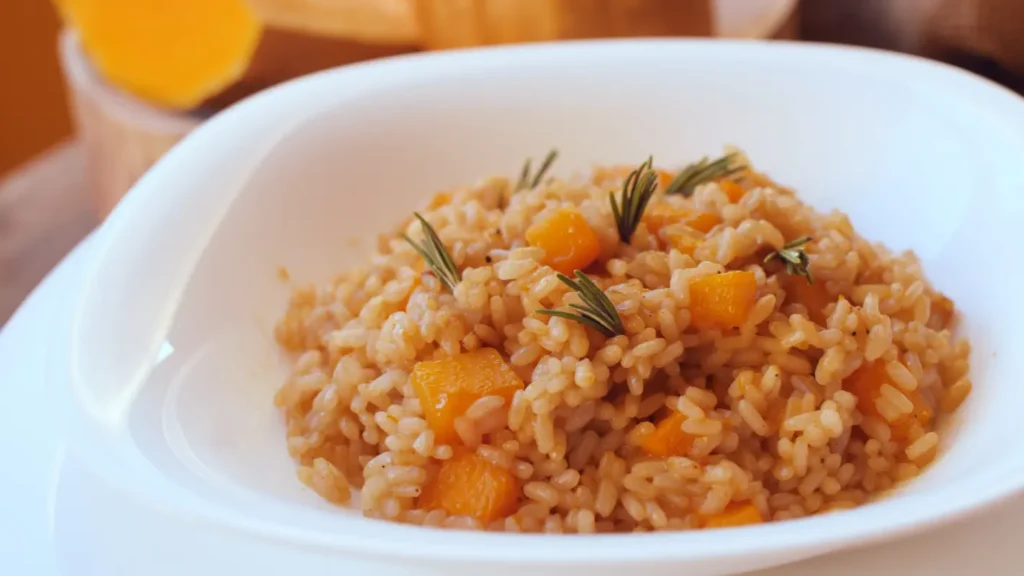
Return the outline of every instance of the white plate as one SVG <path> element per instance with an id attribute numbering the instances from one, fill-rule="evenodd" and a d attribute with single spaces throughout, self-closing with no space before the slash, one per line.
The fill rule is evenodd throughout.
<path id="1" fill-rule="evenodd" d="M 0 403 L 0 452 L 4 457 L 4 473 L 0 475 L 0 574 L 15 576 L 155 576 L 181 574 L 176 558 L 181 555 L 207 554 L 210 568 L 189 573 L 193 576 L 223 576 L 222 563 L 231 563 L 231 553 L 252 553 L 242 546 L 222 540 L 204 545 L 185 532 L 155 528 L 150 520 L 141 519 L 116 498 L 112 502 L 83 483 L 83 475 L 66 464 L 54 411 L 45 404 L 46 398 L 43 388 L 46 350 L 51 334 L 67 321 L 52 312 L 78 293 L 91 250 L 88 240 L 74 252 L 37 288 L 0 334 L 0 388 L 5 402 Z M 1018 574 L 1024 563 L 1024 548 L 1019 545 L 1019 536 L 1024 530 L 1024 498 L 1018 498 L 995 510 L 968 521 L 908 539 L 755 573 L 748 576 L 832 576 L 896 575 L 960 576 L 970 573 L 997 576 Z M 265 569 L 248 576 L 268 576 L 285 573 L 271 558 Z M 59 547 L 54 539 L 57 533 L 65 535 Z M 344 572 L 353 575 L 366 573 L 352 569 Z M 64 569 L 58 570 L 58 555 Z"/>
<path id="2" fill-rule="evenodd" d="M 1022 344 L 1018 267 L 1006 266 L 1016 255 L 1010 239 L 1021 213 L 1024 106 L 1017 97 L 960 71 L 910 58 L 839 48 L 698 41 L 647 41 L 557 44 L 404 58 L 332 71 L 273 89 L 208 122 L 156 166 L 110 218 L 97 238 L 97 260 L 75 318 L 69 355 L 54 354 L 48 363 L 55 390 L 71 385 L 68 445 L 110 495 L 88 503 L 121 497 L 133 504 L 126 524 L 152 524 L 196 544 L 262 542 L 251 554 L 230 555 L 237 569 L 263 569 L 273 559 L 313 571 L 360 562 L 390 571 L 475 569 L 501 573 L 606 573 L 641 567 L 648 573 L 722 573 L 773 565 L 931 527 L 1007 498 L 1023 485 L 1024 455 L 1005 449 L 1006 440 L 1024 435 L 1014 353 Z M 443 532 L 375 521 L 325 505 L 296 483 L 270 397 L 284 376 L 269 334 L 287 292 L 271 271 L 285 263 L 299 280 L 321 279 L 361 259 L 363 251 L 346 240 L 368 240 L 435 189 L 508 170 L 510 162 L 553 144 L 563 149 L 559 172 L 626 158 L 686 159 L 715 150 L 727 141 L 741 142 L 761 165 L 820 207 L 844 209 L 866 236 L 918 252 L 929 274 L 965 313 L 964 330 L 975 346 L 973 373 L 977 385 L 936 464 L 897 495 L 850 512 L 725 531 L 566 537 Z M 211 558 L 178 555 L 179 567 L 208 568 Z M 658 78 L 649 90 L 635 90 L 649 78 Z"/>

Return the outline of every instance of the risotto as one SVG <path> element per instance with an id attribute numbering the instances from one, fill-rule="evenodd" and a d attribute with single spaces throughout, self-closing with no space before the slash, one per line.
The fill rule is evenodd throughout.
<path id="1" fill-rule="evenodd" d="M 436 194 L 423 209 L 383 236 L 364 267 L 342 272 L 330 285 L 297 287 L 274 335 L 293 363 L 291 374 L 274 398 L 285 419 L 288 451 L 298 463 L 298 478 L 327 501 L 358 508 L 369 517 L 429 526 L 517 532 L 581 533 L 703 529 L 778 521 L 858 506 L 917 474 L 935 457 L 940 438 L 935 426 L 970 393 L 968 342 L 953 337 L 954 305 L 930 285 L 913 253 L 896 254 L 859 236 L 843 213 L 820 213 L 753 168 L 742 153 L 734 152 L 669 173 L 651 165 L 600 168 L 567 180 L 548 176 L 554 152 L 533 171 L 528 162 L 518 180 L 500 177 Z"/>

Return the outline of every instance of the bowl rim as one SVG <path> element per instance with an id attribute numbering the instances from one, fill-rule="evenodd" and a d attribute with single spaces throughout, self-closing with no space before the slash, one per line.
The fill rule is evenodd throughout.
<path id="1" fill-rule="evenodd" d="M 136 487 L 134 491 L 140 500 L 171 514 L 181 515 L 280 543 L 340 551 L 361 557 L 521 565 L 614 564 L 677 561 L 700 561 L 773 554 L 821 553 L 853 545 L 863 545 L 945 524 L 999 504 L 1024 490 L 1024 463 L 999 462 L 959 482 L 939 486 L 922 493 L 911 493 L 843 512 L 762 525 L 707 531 L 581 535 L 519 534 L 437 530 L 357 517 L 352 522 L 368 529 L 339 533 L 282 524 L 240 513 L 211 501 L 208 506 L 185 508 L 162 506 Z M 444 68 L 494 66 L 494 61 L 533 62 L 540 58 L 596 60 L 609 55 L 638 54 L 652 50 L 674 50 L 693 58 L 708 53 L 738 53 L 762 59 L 794 60 L 821 66 L 845 66 L 868 72 L 880 70 L 916 75 L 914 81 L 929 84 L 965 101 L 984 105 L 999 117 L 1024 127 L 1024 100 L 1012 91 L 965 70 L 921 57 L 867 48 L 789 41 L 700 39 L 630 39 L 622 40 L 592 40 L 467 49 L 396 56 L 324 71 L 292 80 L 242 100 L 205 123 L 180 143 L 135 185 L 101 229 L 91 278 L 101 269 L 106 254 L 136 213 L 143 211 L 148 198 L 158 191 L 161 168 L 172 156 L 176 165 L 197 153 L 191 143 L 216 137 L 221 129 L 273 107 L 278 99 L 319 91 L 326 86 L 345 92 L 347 84 L 363 89 L 417 67 Z M 83 307 L 79 305 L 73 321 L 78 325 Z"/>

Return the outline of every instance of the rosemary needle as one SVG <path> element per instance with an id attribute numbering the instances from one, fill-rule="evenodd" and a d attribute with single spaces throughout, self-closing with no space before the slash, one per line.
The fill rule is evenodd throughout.
<path id="1" fill-rule="evenodd" d="M 435 275 L 450 291 L 454 292 L 456 286 L 461 280 L 458 270 L 451 256 L 441 241 L 433 227 L 418 213 L 414 212 L 414 216 L 419 220 L 425 237 L 420 243 L 416 243 L 403 232 L 402 236 L 420 255 Z"/>
<path id="2" fill-rule="evenodd" d="M 658 178 L 657 174 L 652 168 L 652 158 L 649 156 L 648 160 L 632 171 L 623 183 L 619 201 L 617 203 L 613 192 L 609 192 L 609 199 L 621 241 L 628 244 L 639 223 L 650 200 L 656 191 Z"/>
<path id="3" fill-rule="evenodd" d="M 524 163 L 519 179 L 514 189 L 514 193 L 523 190 L 533 189 L 541 183 L 546 173 L 557 158 L 558 154 L 557 149 L 552 149 L 545 157 L 536 173 L 531 175 L 531 167 L 532 161 L 528 158 Z"/>
<path id="4" fill-rule="evenodd" d="M 768 263 L 775 259 L 781 260 L 784 264 L 788 274 L 792 275 L 805 277 L 809 283 L 814 283 L 809 268 L 809 258 L 802 247 L 813 239 L 809 235 L 796 239 L 785 244 L 782 249 L 772 252 L 765 257 L 764 262 Z"/>
<path id="5" fill-rule="evenodd" d="M 543 309 L 535 311 L 540 314 L 560 317 L 575 321 L 598 330 L 606 336 L 612 337 L 626 333 L 622 322 L 614 305 L 605 293 L 589 278 L 579 270 L 574 270 L 576 281 L 561 273 L 557 274 L 558 279 L 568 286 L 578 294 L 583 304 L 573 304 L 569 305 L 575 312 L 561 310 Z"/>
<path id="6" fill-rule="evenodd" d="M 716 179 L 730 176 L 744 169 L 744 166 L 734 166 L 733 162 L 737 155 L 733 152 L 711 162 L 706 156 L 699 161 L 688 165 L 680 171 L 665 189 L 665 194 L 680 194 L 687 198 L 693 194 L 698 185 Z"/>

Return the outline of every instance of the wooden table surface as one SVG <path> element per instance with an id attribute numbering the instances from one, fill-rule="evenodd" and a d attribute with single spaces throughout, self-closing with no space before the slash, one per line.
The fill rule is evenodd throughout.
<path id="1" fill-rule="evenodd" d="M 93 210 L 88 192 L 86 173 L 86 159 L 82 146 L 75 140 L 58 146 L 0 180 L 0 326 L 2 326 L 29 293 L 62 258 L 99 223 Z"/>

